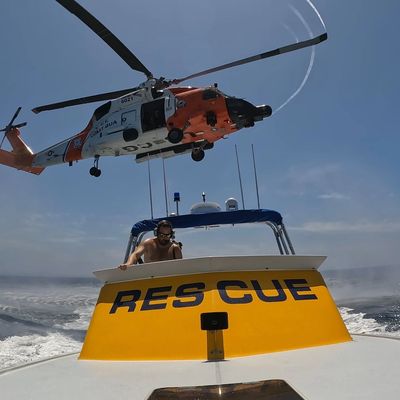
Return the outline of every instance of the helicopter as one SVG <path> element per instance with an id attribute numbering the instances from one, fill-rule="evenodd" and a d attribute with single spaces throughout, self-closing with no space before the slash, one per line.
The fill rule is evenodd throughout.
<path id="1" fill-rule="evenodd" d="M 151 72 L 115 35 L 75 0 L 55 0 L 62 6 L 78 18 L 109 46 L 134 70 L 143 73 L 147 79 L 136 87 L 63 101 L 37 107 L 31 110 L 35 113 L 108 100 L 95 110 L 86 127 L 77 134 L 37 153 L 33 153 L 20 136 L 20 130 L 26 123 L 13 124 L 21 109 L 17 109 L 9 124 L 2 131 L 4 135 L 0 144 L 0 163 L 21 170 L 38 175 L 47 167 L 58 164 L 67 163 L 71 166 L 80 159 L 94 158 L 94 163 L 88 172 L 95 177 L 100 177 L 99 160 L 101 156 L 111 156 L 134 155 L 138 163 L 155 158 L 165 158 L 190 153 L 193 160 L 197 162 L 204 158 L 205 152 L 213 147 L 215 142 L 243 128 L 249 128 L 273 114 L 270 105 L 260 105 L 256 106 L 245 100 L 224 94 L 216 84 L 206 87 L 179 86 L 182 82 L 219 71 L 316 45 L 327 39 L 327 32 L 312 38 L 201 71 L 179 79 L 155 78 Z M 6 151 L 1 148 L 6 137 L 13 151 Z"/>

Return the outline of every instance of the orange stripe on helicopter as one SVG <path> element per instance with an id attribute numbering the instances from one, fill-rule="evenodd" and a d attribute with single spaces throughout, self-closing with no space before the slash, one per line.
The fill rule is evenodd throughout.
<path id="1" fill-rule="evenodd" d="M 82 159 L 82 150 L 85 143 L 88 135 L 93 125 L 91 120 L 83 131 L 76 135 L 69 141 L 64 157 L 64 162 L 69 162 L 78 160 Z"/>

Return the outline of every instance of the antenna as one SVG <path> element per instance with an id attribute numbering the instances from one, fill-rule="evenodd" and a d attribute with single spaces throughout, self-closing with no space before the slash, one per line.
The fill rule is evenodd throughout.
<path id="1" fill-rule="evenodd" d="M 241 176 L 239 161 L 237 147 L 236 143 L 235 145 L 235 148 L 236 156 L 238 171 L 239 180 L 241 193 L 242 203 L 243 209 L 245 209 L 245 205 L 244 200 L 243 190 Z"/>
<path id="2" fill-rule="evenodd" d="M 168 216 L 169 215 L 168 206 L 167 191 L 166 178 L 165 161 L 163 157 L 162 160 L 163 172 L 164 186 L 165 204 L 166 212 L 166 216 Z"/>
<path id="3" fill-rule="evenodd" d="M 256 168 L 255 157 L 254 152 L 254 148 L 253 144 L 251 145 L 252 151 L 253 164 L 254 170 L 255 181 L 256 189 L 257 199 L 258 209 L 260 209 L 259 191 L 258 188 L 258 182 Z"/>
<path id="4" fill-rule="evenodd" d="M 148 175 L 149 193 L 150 200 L 151 214 L 151 219 L 153 219 L 153 209 L 152 192 L 151 179 L 150 162 L 150 158 L 148 157 Z"/>

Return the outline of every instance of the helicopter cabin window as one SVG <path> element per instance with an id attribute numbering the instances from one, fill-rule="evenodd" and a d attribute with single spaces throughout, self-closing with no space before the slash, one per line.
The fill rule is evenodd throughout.
<path id="1" fill-rule="evenodd" d="M 144 132 L 157 129 L 162 128 L 166 126 L 164 104 L 164 99 L 160 99 L 146 103 L 144 103 L 141 108 L 141 113 L 142 131 Z"/>
<path id="2" fill-rule="evenodd" d="M 111 101 L 110 101 L 106 103 L 97 108 L 94 113 L 94 116 L 97 121 L 100 119 L 110 111 L 111 105 Z"/>

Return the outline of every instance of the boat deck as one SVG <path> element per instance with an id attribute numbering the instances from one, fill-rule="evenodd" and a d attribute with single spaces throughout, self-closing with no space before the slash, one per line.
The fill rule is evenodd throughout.
<path id="1" fill-rule="evenodd" d="M 353 342 L 262 355 L 245 357 L 216 362 L 186 361 L 164 362 L 122 362 L 78 361 L 76 355 L 70 355 L 0 372 L 0 386 L 2 394 L 6 393 L 7 400 L 19 400 L 23 398 L 34 400 L 53 399 L 63 400 L 78 399 L 94 399 L 98 400 L 114 398 L 146 399 L 154 389 L 165 387 L 206 385 L 255 381 L 273 379 L 283 379 L 307 400 L 351 400 L 358 399 L 369 400 L 398 398 L 400 387 L 400 371 L 398 367 L 400 356 L 400 341 L 393 338 L 353 335 Z"/>

